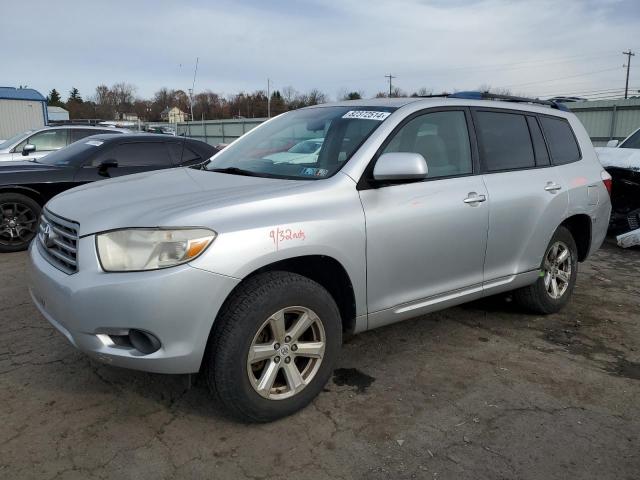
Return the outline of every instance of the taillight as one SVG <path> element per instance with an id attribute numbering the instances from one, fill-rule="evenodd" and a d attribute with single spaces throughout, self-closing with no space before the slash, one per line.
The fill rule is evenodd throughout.
<path id="1" fill-rule="evenodd" d="M 611 195 L 612 189 L 612 178 L 610 174 L 606 171 L 602 170 L 601 174 L 601 178 L 609 194 L 610 195 Z"/>

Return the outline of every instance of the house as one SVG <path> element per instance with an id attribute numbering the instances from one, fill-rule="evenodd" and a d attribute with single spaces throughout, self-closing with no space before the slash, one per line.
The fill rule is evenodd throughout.
<path id="1" fill-rule="evenodd" d="M 188 115 L 177 107 L 170 107 L 172 108 L 166 107 L 161 113 L 161 119 L 170 123 L 184 122 L 188 119 Z"/>
<path id="2" fill-rule="evenodd" d="M 47 108 L 45 97 L 36 90 L 27 88 L 0 87 L 0 139 L 6 139 L 26 130 L 38 128 L 42 127 L 48 124 Z"/>
<path id="3" fill-rule="evenodd" d="M 116 112 L 115 114 L 115 118 L 113 118 L 117 121 L 122 121 L 137 122 L 139 118 L 137 114 L 136 113 L 132 113 Z"/>

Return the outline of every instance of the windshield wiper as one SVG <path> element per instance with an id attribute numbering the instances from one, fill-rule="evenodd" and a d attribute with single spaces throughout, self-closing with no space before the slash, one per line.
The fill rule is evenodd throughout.
<path id="1" fill-rule="evenodd" d="M 250 171 L 235 167 L 226 167 L 224 168 L 215 168 L 208 171 L 214 172 L 232 174 L 236 175 L 253 176 L 262 176 L 255 172 Z"/>

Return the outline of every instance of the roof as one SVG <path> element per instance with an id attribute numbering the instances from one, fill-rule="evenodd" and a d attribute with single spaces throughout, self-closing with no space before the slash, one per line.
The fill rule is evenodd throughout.
<path id="1" fill-rule="evenodd" d="M 48 104 L 47 109 L 49 113 L 67 113 L 69 112 L 65 109 L 61 107 L 57 106 L 49 106 Z"/>
<path id="2" fill-rule="evenodd" d="M 0 87 L 0 99 L 23 100 L 46 102 L 46 98 L 36 90 L 32 89 L 26 88 L 17 89 L 13 87 Z"/>
<path id="3" fill-rule="evenodd" d="M 315 106 L 350 106 L 373 107 L 394 107 L 398 108 L 410 103 L 425 99 L 418 97 L 398 97 L 388 98 L 384 97 L 382 98 L 364 99 L 343 101 L 320 104 Z"/>

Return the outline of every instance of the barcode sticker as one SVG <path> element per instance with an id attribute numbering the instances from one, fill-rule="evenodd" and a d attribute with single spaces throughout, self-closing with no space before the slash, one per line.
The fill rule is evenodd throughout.
<path id="1" fill-rule="evenodd" d="M 361 110 L 357 111 L 350 111 L 344 114 L 342 118 L 361 119 L 382 121 L 386 119 L 391 113 L 382 111 L 368 111 Z"/>

